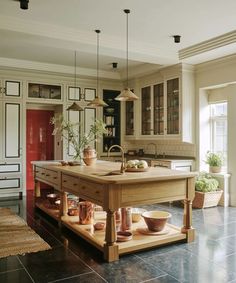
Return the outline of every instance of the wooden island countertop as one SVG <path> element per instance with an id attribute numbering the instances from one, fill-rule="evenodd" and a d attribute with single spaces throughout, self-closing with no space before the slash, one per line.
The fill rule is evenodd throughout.
<path id="1" fill-rule="evenodd" d="M 127 253 L 180 240 L 185 240 L 189 242 L 194 240 L 194 230 L 192 227 L 192 209 L 191 205 L 195 192 L 194 186 L 196 173 L 172 170 L 161 167 L 151 167 L 145 172 L 128 172 L 118 175 L 108 175 L 110 172 L 115 173 L 120 171 L 120 163 L 116 162 L 98 161 L 94 166 L 65 166 L 34 162 L 36 206 L 37 204 L 37 199 L 40 195 L 40 182 L 44 182 L 51 185 L 61 193 L 61 204 L 59 221 L 102 251 L 106 260 L 110 261 L 119 260 L 119 254 Z M 169 225 L 170 232 L 166 235 L 158 236 L 153 236 L 139 235 L 136 231 L 136 224 L 132 226 L 133 238 L 131 241 L 123 243 L 116 242 L 116 232 L 115 213 L 120 207 L 124 207 L 151 204 L 177 200 L 184 200 L 183 226 L 181 229 L 175 226 Z M 77 195 L 83 199 L 87 200 L 102 206 L 106 213 L 106 230 L 103 234 L 89 231 L 87 225 L 83 225 L 75 224 L 67 214 L 67 193 L 71 193 Z M 40 203 L 38 206 L 46 212 L 50 213 Z M 143 221 L 140 225 L 145 227 Z"/>

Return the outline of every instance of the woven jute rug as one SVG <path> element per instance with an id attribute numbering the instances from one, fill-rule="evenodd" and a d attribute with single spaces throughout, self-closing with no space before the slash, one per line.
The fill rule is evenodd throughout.
<path id="1" fill-rule="evenodd" d="M 23 219 L 18 216 L 8 208 L 0 208 L 0 258 L 9 256 L 41 251 L 51 249 L 51 247 L 34 231 L 29 227 Z"/>

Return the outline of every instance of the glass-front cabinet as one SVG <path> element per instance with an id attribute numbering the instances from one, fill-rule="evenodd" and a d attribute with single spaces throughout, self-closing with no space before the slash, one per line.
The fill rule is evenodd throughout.
<path id="1" fill-rule="evenodd" d="M 126 120 L 125 131 L 125 135 L 128 136 L 133 136 L 134 134 L 134 102 L 132 101 L 127 101 L 125 104 L 125 116 Z"/>
<path id="2" fill-rule="evenodd" d="M 180 115 L 179 102 L 179 78 L 174 78 L 166 81 L 141 88 L 141 136 L 153 136 L 157 137 L 170 136 L 179 135 L 179 120 Z"/>

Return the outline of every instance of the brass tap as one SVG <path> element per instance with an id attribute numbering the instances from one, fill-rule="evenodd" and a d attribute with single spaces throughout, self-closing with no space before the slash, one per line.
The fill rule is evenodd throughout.
<path id="1" fill-rule="evenodd" d="M 149 143 L 148 145 L 147 143 L 147 148 L 149 145 L 153 145 L 155 148 L 155 159 L 157 159 L 157 145 L 154 143 Z"/>
<path id="2" fill-rule="evenodd" d="M 125 172 L 125 163 L 124 150 L 121 146 L 117 145 L 112 145 L 108 150 L 108 157 L 109 155 L 109 154 L 112 148 L 118 147 L 121 151 L 122 155 L 122 159 L 120 171 L 122 174 Z"/>

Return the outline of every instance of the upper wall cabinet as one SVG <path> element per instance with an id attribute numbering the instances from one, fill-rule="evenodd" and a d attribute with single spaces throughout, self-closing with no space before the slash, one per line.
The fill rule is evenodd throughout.
<path id="1" fill-rule="evenodd" d="M 5 97 L 7 99 L 16 98 L 20 98 L 21 96 L 21 85 L 20 81 L 10 80 L 5 80 L 2 82 L 0 82 L 0 97 Z"/>
<path id="2" fill-rule="evenodd" d="M 194 89 L 193 70 L 191 67 L 185 68 L 181 65 L 178 66 L 172 69 L 162 70 L 161 75 L 159 72 L 157 75 L 159 82 L 155 82 L 154 75 L 151 79 L 147 78 L 140 80 L 140 98 L 137 102 L 137 110 L 140 114 L 138 120 L 136 116 L 134 125 L 131 124 L 133 114 L 130 107 L 126 104 L 126 119 L 125 123 L 126 127 L 126 139 L 127 137 L 127 131 L 130 132 L 130 137 L 132 132 L 136 133 L 132 138 L 139 139 L 173 139 L 193 143 L 194 123 Z"/>
<path id="3" fill-rule="evenodd" d="M 40 98 L 47 99 L 61 100 L 61 86 L 56 85 L 52 85 L 33 83 L 29 83 L 28 86 L 28 97 L 31 98 L 37 98 L 42 99 Z"/>

